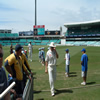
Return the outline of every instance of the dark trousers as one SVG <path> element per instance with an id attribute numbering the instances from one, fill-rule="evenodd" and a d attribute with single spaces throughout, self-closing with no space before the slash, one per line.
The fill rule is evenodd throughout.
<path id="1" fill-rule="evenodd" d="M 16 80 L 16 84 L 14 88 L 16 92 L 18 95 L 22 95 L 22 93 L 23 95 L 24 85 L 23 81 Z"/>

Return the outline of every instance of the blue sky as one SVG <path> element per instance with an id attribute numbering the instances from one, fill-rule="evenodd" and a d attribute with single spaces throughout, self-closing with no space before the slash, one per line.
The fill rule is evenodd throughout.
<path id="1" fill-rule="evenodd" d="M 37 25 L 45 25 L 45 29 L 52 30 L 56 30 L 60 28 L 60 26 L 62 27 L 63 31 L 66 31 L 66 29 L 63 25 L 65 24 L 63 23 L 68 23 L 79 22 L 95 20 L 100 20 L 100 0 L 37 0 Z M 0 0 L 0 29 L 12 29 L 12 32 L 26 31 L 33 30 L 33 26 L 35 23 L 35 0 Z"/>

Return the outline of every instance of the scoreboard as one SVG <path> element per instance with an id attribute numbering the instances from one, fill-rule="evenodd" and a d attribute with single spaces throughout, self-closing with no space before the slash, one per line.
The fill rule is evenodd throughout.
<path id="1" fill-rule="evenodd" d="M 34 30 L 34 36 L 44 36 L 45 34 L 45 25 L 35 25 L 33 26 Z"/>
<path id="2" fill-rule="evenodd" d="M 45 31 L 45 35 L 60 35 L 60 31 Z"/>

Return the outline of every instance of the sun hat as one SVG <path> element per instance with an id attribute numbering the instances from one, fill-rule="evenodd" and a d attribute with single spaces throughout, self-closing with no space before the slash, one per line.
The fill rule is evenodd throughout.
<path id="1" fill-rule="evenodd" d="M 50 47 L 56 47 L 55 43 L 53 42 L 51 42 L 49 46 Z"/>

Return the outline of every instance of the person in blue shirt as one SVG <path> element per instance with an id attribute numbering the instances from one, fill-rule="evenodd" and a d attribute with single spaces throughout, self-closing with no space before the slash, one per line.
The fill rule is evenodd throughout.
<path id="1" fill-rule="evenodd" d="M 37 49 L 39 50 L 38 57 L 39 55 L 39 62 L 41 62 L 41 48 Z"/>
<path id="2" fill-rule="evenodd" d="M 45 64 L 45 56 L 44 47 L 41 48 L 41 53 L 42 65 L 43 67 Z"/>
<path id="3" fill-rule="evenodd" d="M 11 74 L 8 74 L 8 82 L 9 86 L 10 84 L 13 80 L 13 78 Z"/>
<path id="4" fill-rule="evenodd" d="M 88 57 L 86 53 L 86 49 L 84 47 L 81 51 L 82 52 L 81 61 L 82 69 L 82 73 L 83 83 L 82 81 L 81 85 L 86 85 L 86 80 L 88 67 Z"/>
<path id="5" fill-rule="evenodd" d="M 64 59 L 66 60 L 65 64 L 66 62 L 65 66 L 66 65 L 65 69 L 66 71 L 65 75 L 67 76 L 65 77 L 69 77 L 69 71 L 70 59 L 69 49 L 64 50 L 66 51 L 65 58 Z"/>
<path id="6" fill-rule="evenodd" d="M 8 86 L 7 79 L 5 70 L 3 66 L 2 67 L 3 63 L 3 54 L 2 45 L 0 43 L 0 95 Z M 10 97 L 10 93 L 9 92 L 2 98 L 0 98 L 0 100 L 11 100 Z"/>

